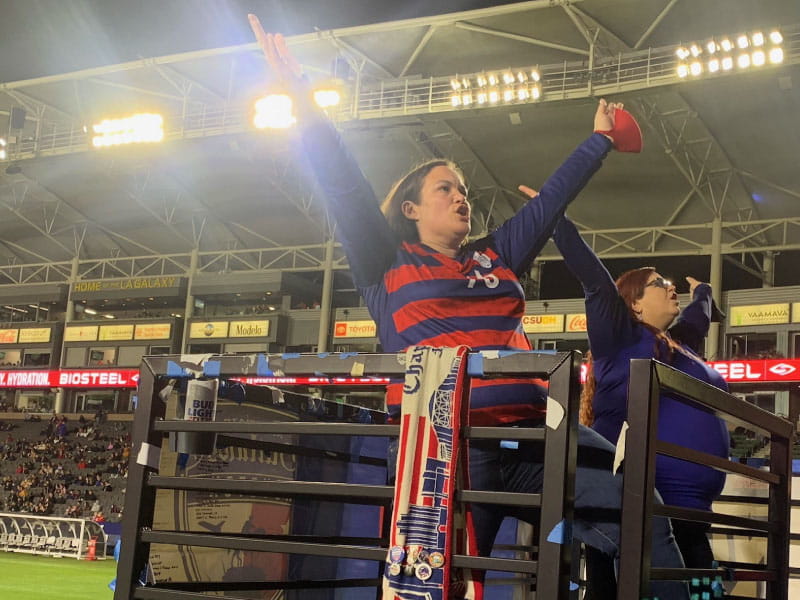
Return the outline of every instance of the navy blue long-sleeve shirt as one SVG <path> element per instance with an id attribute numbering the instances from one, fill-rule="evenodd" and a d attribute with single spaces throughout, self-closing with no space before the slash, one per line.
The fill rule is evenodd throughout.
<path id="1" fill-rule="evenodd" d="M 709 329 L 712 297 L 710 285 L 700 284 L 695 288 L 691 302 L 682 312 L 670 331 L 671 336 L 682 348 L 670 354 L 666 344 L 655 336 L 652 331 L 633 319 L 612 278 L 602 263 L 582 239 L 574 225 L 565 217 L 555 226 L 554 239 L 568 267 L 581 283 L 584 289 L 589 342 L 594 362 L 593 366 L 596 384 L 593 406 L 595 418 L 593 428 L 615 445 L 627 415 L 630 360 L 636 358 L 656 358 L 689 375 L 726 391 L 728 385 L 717 371 L 707 366 L 696 353 Z M 710 412 L 690 406 L 667 394 L 660 396 L 658 423 L 658 439 L 726 458 L 729 451 L 729 435 L 725 423 Z M 711 468 L 658 454 L 656 461 L 656 487 L 667 504 L 709 510 L 713 501 L 721 493 L 726 475 Z"/>

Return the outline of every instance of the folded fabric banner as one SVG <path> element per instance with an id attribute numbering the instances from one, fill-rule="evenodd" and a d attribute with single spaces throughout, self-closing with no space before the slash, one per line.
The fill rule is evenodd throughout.
<path id="1" fill-rule="evenodd" d="M 460 427 L 466 422 L 469 406 L 468 398 L 464 398 L 466 383 L 467 347 L 435 348 L 416 346 L 407 350 L 391 535 L 384 575 L 383 600 L 450 600 L 481 600 L 483 596 L 482 575 L 467 569 L 451 568 L 450 559 L 453 554 L 478 555 L 469 508 L 453 501 L 455 489 L 468 485 L 468 453 L 460 449 Z"/>

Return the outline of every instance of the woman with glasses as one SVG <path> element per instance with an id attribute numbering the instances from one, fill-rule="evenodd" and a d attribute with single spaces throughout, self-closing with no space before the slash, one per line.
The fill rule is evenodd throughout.
<path id="1" fill-rule="evenodd" d="M 675 286 L 650 266 L 626 271 L 615 282 L 600 260 L 581 238 L 573 223 L 564 216 L 556 226 L 554 240 L 568 267 L 580 281 L 584 290 L 591 361 L 582 397 L 581 420 L 615 445 L 627 415 L 630 360 L 654 358 L 726 392 L 727 384 L 719 373 L 706 365 L 699 353 L 710 324 L 713 303 L 711 287 L 691 277 L 686 277 L 692 301 L 681 312 Z M 709 411 L 689 405 L 664 393 L 659 400 L 658 439 L 725 458 L 729 457 L 729 435 L 725 423 Z M 662 455 L 656 455 L 656 488 L 667 505 L 710 511 L 712 502 L 721 494 L 726 474 L 709 467 Z M 672 520 L 673 530 L 687 568 L 712 568 L 713 557 L 707 535 L 708 523 Z M 595 570 L 598 561 L 590 559 L 590 568 Z M 528 188 L 520 188 L 531 196 L 536 194 Z"/>

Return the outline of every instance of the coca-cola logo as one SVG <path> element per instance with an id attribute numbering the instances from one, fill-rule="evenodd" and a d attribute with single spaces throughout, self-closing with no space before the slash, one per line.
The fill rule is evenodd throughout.
<path id="1" fill-rule="evenodd" d="M 578 315 L 572 315 L 567 325 L 567 331 L 587 331 L 587 322 L 585 313 Z"/>

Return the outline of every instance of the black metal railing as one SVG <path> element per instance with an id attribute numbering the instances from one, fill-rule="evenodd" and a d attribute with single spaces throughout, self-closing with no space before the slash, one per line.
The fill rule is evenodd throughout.
<path id="1" fill-rule="evenodd" d="M 404 354 L 352 354 L 214 356 L 198 365 L 191 356 L 164 356 L 144 358 L 139 381 L 139 401 L 135 416 L 115 600 L 199 598 L 203 592 L 214 592 L 375 586 L 380 598 L 380 576 L 389 545 L 386 521 L 380 538 L 317 537 L 305 535 L 239 535 L 153 529 L 157 490 L 199 490 L 258 497 L 313 498 L 337 502 L 390 507 L 393 495 L 391 486 L 299 481 L 275 481 L 159 476 L 157 457 L 166 435 L 183 434 L 225 436 L 225 444 L 236 444 L 236 434 L 292 433 L 325 436 L 397 436 L 400 428 L 395 425 L 289 422 L 195 422 L 166 418 L 166 402 L 160 393 L 170 378 L 215 377 L 224 380 L 247 377 L 307 375 L 385 377 L 404 374 Z M 543 428 L 464 427 L 464 436 L 473 440 L 545 440 L 544 486 L 541 494 L 520 494 L 460 489 L 455 496 L 459 501 L 539 507 L 538 556 L 532 560 L 455 555 L 450 558 L 453 567 L 521 573 L 536 583 L 537 597 L 558 600 L 577 597 L 569 582 L 578 580 L 571 545 L 547 542 L 547 536 L 561 521 L 572 522 L 577 446 L 580 354 L 523 352 L 500 356 L 477 353 L 469 354 L 469 377 L 521 376 L 548 379 L 550 398 L 562 406 L 564 417 L 556 426 Z M 226 581 L 176 582 L 141 585 L 137 578 L 148 562 L 151 543 L 368 560 L 376 561 L 378 574 L 374 579 L 230 582 Z"/>
<path id="2" fill-rule="evenodd" d="M 651 580 L 668 579 L 717 578 L 766 582 L 767 600 L 788 600 L 790 517 L 791 453 L 794 431 L 792 423 L 657 361 L 648 359 L 633 359 L 628 396 L 628 428 L 626 442 L 618 599 L 626 600 L 650 597 L 649 584 Z M 654 503 L 656 453 L 709 466 L 728 473 L 734 473 L 768 484 L 768 517 L 763 520 Z M 653 515 L 723 525 L 726 535 L 763 536 L 767 538 L 766 565 L 721 562 L 720 569 L 676 569 L 650 568 L 651 526 Z M 762 470 L 691 449 L 658 440 L 657 431 L 660 396 L 665 395 L 712 412 L 728 423 L 762 431 L 770 438 L 769 471 Z"/>

